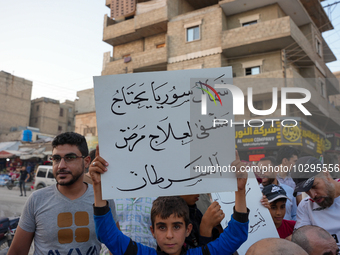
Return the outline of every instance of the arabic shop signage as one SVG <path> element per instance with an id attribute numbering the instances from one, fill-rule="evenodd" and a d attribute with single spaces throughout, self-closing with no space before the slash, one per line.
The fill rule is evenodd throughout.
<path id="1" fill-rule="evenodd" d="M 280 130 L 280 121 L 276 121 L 273 126 L 271 122 L 267 122 L 261 127 L 245 127 L 240 125 L 236 126 L 235 137 L 236 143 L 236 147 L 238 150 L 251 149 L 259 149 L 259 147 L 265 147 L 267 148 L 276 147 L 278 142 L 277 135 Z"/>
<path id="2" fill-rule="evenodd" d="M 282 127 L 281 136 L 281 142 L 277 145 L 291 145 L 302 146 L 302 149 L 309 153 L 316 154 L 322 154 L 325 150 L 325 137 L 316 130 L 310 126 L 303 122 L 298 122 L 298 125 L 294 125 L 297 123 L 292 123 L 288 126 Z"/>
<path id="3" fill-rule="evenodd" d="M 292 146 L 301 146 L 303 150 L 312 154 L 321 154 L 325 151 L 326 141 L 325 137 L 316 130 L 301 121 L 286 121 L 285 126 L 280 125 L 280 121 L 276 121 L 272 127 L 272 122 L 267 122 L 261 127 L 245 127 L 240 125 L 236 126 L 235 136 L 236 146 L 237 150 L 244 150 L 267 149 L 274 148 L 285 145 Z M 340 144 L 340 136 L 339 134 L 337 143 Z M 340 150 L 340 145 L 338 145 L 338 149 Z"/>
<path id="4" fill-rule="evenodd" d="M 339 152 L 340 150 L 340 134 L 336 133 L 329 133 L 327 134 L 326 135 L 325 146 L 325 150 L 331 152 Z"/>

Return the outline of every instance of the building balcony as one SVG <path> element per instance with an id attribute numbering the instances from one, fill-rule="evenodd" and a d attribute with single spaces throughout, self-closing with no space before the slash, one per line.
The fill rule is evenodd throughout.
<path id="1" fill-rule="evenodd" d="M 146 37 L 147 37 L 168 31 L 167 30 L 168 14 L 167 10 L 167 6 L 155 9 L 151 9 L 148 11 L 138 14 L 138 3 L 137 8 L 137 14 L 132 19 L 128 19 L 120 22 L 116 22 L 112 20 L 108 21 L 108 17 L 105 17 L 104 24 L 103 41 L 113 46 L 115 46 L 126 43 Z"/>
<path id="2" fill-rule="evenodd" d="M 168 60 L 167 47 L 165 47 L 142 52 L 134 53 L 130 55 L 131 60 L 126 63 L 126 60 L 123 59 L 115 60 L 106 64 L 106 66 L 102 73 L 102 75 L 120 74 L 129 72 L 135 72 L 158 71 L 162 71 L 167 70 L 167 62 Z"/>
<path id="3" fill-rule="evenodd" d="M 326 76 L 326 84 L 327 94 L 330 95 L 340 94 L 340 88 L 339 81 L 336 77 L 329 69 L 325 64 Z"/>
<path id="4" fill-rule="evenodd" d="M 253 101 L 271 100 L 272 96 L 272 88 L 274 87 L 278 88 L 278 94 L 280 95 L 281 88 L 286 87 L 304 88 L 311 92 L 311 98 L 309 102 L 305 104 L 306 108 L 310 111 L 312 115 L 311 117 L 319 123 L 325 123 L 325 130 L 329 131 L 338 129 L 340 125 L 340 113 L 334 106 L 329 103 L 328 99 L 321 96 L 317 89 L 318 79 L 312 78 L 307 79 L 303 77 L 293 69 L 289 68 L 287 71 L 287 79 L 283 79 L 282 70 L 273 71 L 259 74 L 255 76 L 249 76 L 234 78 L 233 83 L 242 90 L 243 94 L 247 95 L 248 86 L 253 88 Z M 305 96 L 304 94 L 294 93 L 289 93 L 288 98 L 300 98 Z M 281 113 L 276 113 L 278 117 Z"/>
<path id="5" fill-rule="evenodd" d="M 289 16 L 282 18 L 271 20 L 248 26 L 222 31 L 222 48 L 224 55 L 228 58 L 239 56 L 245 56 L 251 54 L 263 53 L 283 49 L 287 49 L 287 59 L 299 65 L 310 65 L 314 64 L 315 53 L 309 41 L 295 24 Z M 301 57 L 302 52 L 304 56 Z M 296 54 L 297 51 L 300 54 Z"/>
<path id="6" fill-rule="evenodd" d="M 334 29 L 334 28 L 319 0 L 301 0 L 301 2 L 309 14 L 319 31 L 322 32 L 328 31 Z"/>

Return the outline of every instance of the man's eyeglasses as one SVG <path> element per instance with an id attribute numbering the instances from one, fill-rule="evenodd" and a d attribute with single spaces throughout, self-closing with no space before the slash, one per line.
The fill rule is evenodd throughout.
<path id="1" fill-rule="evenodd" d="M 52 160 L 54 164 L 59 164 L 62 158 L 65 162 L 68 163 L 74 162 L 77 158 L 85 158 L 85 156 L 78 156 L 75 154 L 69 154 L 62 157 L 58 155 L 52 155 L 50 158 L 50 160 Z"/>

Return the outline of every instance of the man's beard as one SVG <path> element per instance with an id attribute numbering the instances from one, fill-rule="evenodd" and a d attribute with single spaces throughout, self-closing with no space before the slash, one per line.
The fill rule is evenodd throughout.
<path id="1" fill-rule="evenodd" d="M 323 199 L 323 201 L 319 203 L 316 203 L 320 206 L 324 208 L 327 208 L 331 206 L 334 202 L 335 193 L 335 189 L 333 185 L 332 184 L 327 181 L 329 180 L 324 180 L 326 186 L 327 196 L 322 197 Z M 321 197 L 317 197 L 316 200 L 319 198 Z"/>
<path id="2" fill-rule="evenodd" d="M 59 172 L 60 173 L 64 173 L 62 172 L 70 174 L 73 178 L 70 181 L 66 182 L 61 182 L 64 180 L 59 180 L 59 183 L 56 177 L 55 175 L 55 179 L 56 179 L 58 185 L 65 186 L 69 186 L 73 184 L 82 176 L 83 176 L 84 172 L 85 171 L 79 172 L 81 173 L 74 175 L 71 171 L 67 171 L 61 170 L 56 173 L 57 176 Z M 84 169 L 84 162 L 82 162 L 82 169 Z"/>
<path id="3" fill-rule="evenodd" d="M 64 181 L 62 180 L 61 179 L 59 183 L 57 180 L 57 184 L 61 185 L 62 186 L 69 186 L 75 183 L 83 174 L 83 171 L 82 173 L 75 175 L 71 173 L 68 174 L 71 174 L 73 178 L 69 181 L 67 182 L 61 183 L 61 181 Z"/>

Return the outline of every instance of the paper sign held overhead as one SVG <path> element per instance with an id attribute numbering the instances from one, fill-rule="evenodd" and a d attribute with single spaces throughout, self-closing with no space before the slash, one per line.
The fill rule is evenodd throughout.
<path id="1" fill-rule="evenodd" d="M 126 74 L 94 77 L 96 111 L 99 143 L 101 156 L 109 163 L 108 172 L 104 174 L 102 179 L 103 199 L 114 198 L 147 197 L 156 196 L 191 194 L 235 190 L 236 186 L 235 174 L 228 167 L 235 158 L 235 129 L 228 124 L 214 126 L 214 119 L 223 118 L 233 121 L 232 110 L 232 95 L 225 89 L 213 89 L 215 84 L 232 84 L 232 73 L 230 67 L 221 68 Z M 202 115 L 202 98 L 206 98 L 207 115 Z"/>
<path id="2" fill-rule="evenodd" d="M 244 255 L 250 246 L 256 242 L 262 239 L 267 238 L 279 238 L 279 236 L 271 216 L 269 210 L 263 206 L 260 202 L 260 200 L 263 196 L 253 172 L 248 172 L 248 179 L 246 187 L 246 201 L 247 207 L 250 211 L 249 218 L 249 222 L 248 239 L 241 246 L 238 250 L 238 254 Z M 220 204 L 221 208 L 226 215 L 231 215 L 233 212 L 233 208 L 235 204 L 235 192 L 224 192 L 222 193 L 212 193 L 212 199 Z M 228 224 L 229 219 L 230 221 L 230 216 L 223 218 L 221 224 L 224 229 Z"/>

